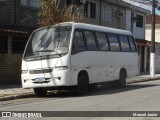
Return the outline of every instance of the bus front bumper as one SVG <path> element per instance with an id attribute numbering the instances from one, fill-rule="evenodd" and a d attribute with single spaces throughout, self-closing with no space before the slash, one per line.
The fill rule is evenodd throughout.
<path id="1" fill-rule="evenodd" d="M 71 74 L 70 70 L 61 70 L 59 71 L 55 71 L 51 73 L 37 74 L 29 74 L 29 72 L 24 74 L 21 74 L 21 80 L 23 89 L 24 88 L 35 88 L 46 87 L 44 88 L 51 87 L 65 86 L 69 86 L 73 85 L 71 83 Z"/>

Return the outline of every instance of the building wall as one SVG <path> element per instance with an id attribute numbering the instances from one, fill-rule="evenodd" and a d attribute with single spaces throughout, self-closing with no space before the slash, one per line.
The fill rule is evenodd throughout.
<path id="1" fill-rule="evenodd" d="M 0 84 L 15 84 L 20 83 L 21 69 L 21 62 L 22 54 L 0 54 L 0 72 L 1 70 L 0 75 Z"/>
<path id="2" fill-rule="evenodd" d="M 21 77 L 20 79 L 21 75 L 21 65 L 22 53 L 12 53 L 12 37 L 10 36 L 8 36 L 8 48 L 7 53 L 0 53 L 0 84 L 15 84 L 20 83 Z"/>
<path id="3" fill-rule="evenodd" d="M 145 28 L 146 22 L 146 15 L 144 13 L 136 12 L 135 13 L 136 15 L 140 15 L 143 16 L 144 20 L 143 18 L 143 28 L 137 27 L 136 26 L 136 22 L 134 22 L 133 27 L 133 34 L 135 38 L 141 39 L 145 39 L 145 32 L 146 26 Z"/>
<path id="4" fill-rule="evenodd" d="M 34 27 L 32 26 L 37 26 L 38 10 L 37 8 L 21 5 L 21 0 L 9 0 L 11 1 L 5 0 L 7 1 L 0 2 L 0 24 L 12 25 L 15 24 L 13 25 L 25 26 L 29 26 Z"/>
<path id="5" fill-rule="evenodd" d="M 156 49 L 155 54 L 155 69 L 156 73 L 160 73 L 160 43 L 158 44 L 156 44 L 155 49 Z"/>
<path id="6" fill-rule="evenodd" d="M 126 14 L 125 9 L 124 7 L 117 5 L 119 4 L 105 3 L 106 5 L 106 7 L 110 7 L 113 8 L 113 21 L 109 22 L 105 21 L 102 20 L 102 25 L 105 26 L 116 28 L 121 29 L 125 29 L 126 18 Z M 117 12 L 121 12 L 123 15 L 121 17 L 117 17 Z"/>
<path id="7" fill-rule="evenodd" d="M 16 24 L 20 26 L 26 26 L 30 27 L 37 26 L 38 22 L 38 14 L 37 16 L 38 12 L 38 9 L 34 8 L 30 8 L 22 6 L 20 7 L 19 8 L 17 15 Z"/>
<path id="8" fill-rule="evenodd" d="M 160 16 L 156 16 L 155 24 L 156 22 L 155 29 L 155 40 L 156 44 L 155 49 L 155 71 L 159 73 L 160 73 Z M 152 16 L 150 15 L 147 16 L 146 32 L 145 39 L 149 41 L 151 41 L 151 34 L 152 36 L 151 28 L 152 18 L 151 20 Z"/>
<path id="9" fill-rule="evenodd" d="M 21 0 L 3 0 L 5 1 L 0 1 L 0 25 L 6 25 L 7 27 L 6 29 L 12 31 L 28 31 L 24 29 L 27 29 L 32 28 L 37 26 L 38 10 L 37 8 L 26 6 L 21 4 Z M 0 53 L 0 85 L 5 84 L 15 84 L 20 83 L 21 77 L 21 63 L 23 51 L 19 52 L 16 53 L 12 51 L 12 45 L 13 37 L 22 37 L 23 35 L 23 34 L 21 35 L 17 33 L 6 33 L 8 32 L 4 33 L 6 34 L 0 33 L 0 36 L 6 36 L 7 38 L 8 45 L 8 49 L 6 53 Z M 25 36 L 25 41 L 29 36 L 30 35 Z M 21 26 L 22 30 L 19 30 L 21 29 L 17 27 L 20 26 Z M 4 31 L 5 28 L 1 27 Z M 27 2 L 29 0 L 25 1 Z M 23 38 L 22 41 L 24 40 Z"/>
<path id="10" fill-rule="evenodd" d="M 146 33 L 145 38 L 146 40 L 151 41 L 151 26 L 146 26 Z M 156 39 L 156 38 L 155 37 L 155 39 Z"/>
<path id="11" fill-rule="evenodd" d="M 131 10 L 130 9 L 126 9 L 126 30 L 131 31 Z"/>
<path id="12" fill-rule="evenodd" d="M 146 20 L 146 14 L 144 13 L 139 12 L 135 11 L 133 11 L 134 15 L 134 16 L 139 15 L 143 16 L 144 20 L 143 18 L 143 28 L 137 27 L 136 26 L 136 21 L 133 21 L 133 28 L 131 28 L 131 23 L 132 25 L 131 20 L 131 9 L 126 9 L 126 30 L 131 31 L 132 32 L 133 30 L 133 34 L 135 38 L 140 39 L 145 39 L 145 32 L 146 26 L 145 28 Z"/>
<path id="13" fill-rule="evenodd" d="M 13 5 L 12 4 L 14 3 L 10 3 L 7 1 L 2 1 L 4 2 L 0 1 L 0 24 L 12 24 L 11 15 L 12 14 L 13 16 L 12 11 Z"/>
<path id="14" fill-rule="evenodd" d="M 115 4 L 105 1 L 103 1 L 101 7 L 101 13 L 100 10 L 100 1 L 98 0 L 88 0 L 86 1 L 96 3 L 96 18 L 94 19 L 95 18 L 90 18 L 86 17 L 85 20 L 86 23 L 92 24 L 105 26 L 115 28 L 121 29 L 125 29 L 126 15 L 125 8 L 119 5 L 114 3 Z M 112 8 L 113 10 L 113 21 L 106 21 L 102 19 L 102 13 L 103 9 L 102 8 L 103 6 Z M 123 16 L 121 17 L 117 17 L 117 11 L 122 12 L 123 14 Z M 101 19 L 100 16 L 100 12 L 101 14 Z"/>
<path id="15" fill-rule="evenodd" d="M 151 41 L 151 24 L 147 24 L 146 27 L 146 32 L 145 39 L 149 41 Z M 155 36 L 155 40 L 156 42 L 160 42 L 160 23 L 159 25 L 157 24 L 156 23 Z"/>
<path id="16" fill-rule="evenodd" d="M 86 17 L 85 20 L 86 23 L 99 25 L 115 28 L 127 30 L 132 32 L 133 31 L 133 34 L 135 38 L 140 39 L 145 39 L 145 30 L 146 18 L 146 14 L 145 12 L 143 13 L 136 10 L 133 11 L 134 15 L 134 16 L 139 15 L 143 16 L 143 25 L 142 29 L 141 27 L 136 27 L 136 22 L 133 22 L 133 30 L 130 30 L 132 29 L 131 26 L 132 22 L 131 17 L 131 8 L 128 8 L 118 4 L 117 2 L 106 1 L 102 1 L 102 6 L 101 6 L 102 7 L 105 6 L 106 8 L 109 7 L 113 9 L 113 20 L 109 22 L 110 21 L 105 21 L 101 18 L 100 20 L 100 16 L 100 1 L 98 0 L 88 0 L 86 1 L 96 3 L 96 18 L 94 19 L 95 18 L 90 18 Z M 124 14 L 123 15 L 122 17 L 117 17 L 117 11 L 118 11 Z M 103 9 L 101 8 L 101 13 L 102 15 L 102 13 Z M 104 16 L 101 15 L 101 16 L 102 17 Z"/>
<path id="17" fill-rule="evenodd" d="M 160 25 L 156 24 L 155 35 L 155 43 L 156 41 L 155 50 L 155 69 L 156 73 L 160 73 Z M 146 32 L 145 39 L 149 41 L 151 41 L 151 33 L 152 35 L 151 30 L 151 24 L 147 24 L 146 27 Z"/>

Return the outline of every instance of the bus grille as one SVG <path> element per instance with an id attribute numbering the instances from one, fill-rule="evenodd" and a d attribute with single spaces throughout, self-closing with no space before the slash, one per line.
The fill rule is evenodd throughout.
<path id="1" fill-rule="evenodd" d="M 49 73 L 53 71 L 53 69 L 44 69 L 40 70 L 30 70 L 29 73 L 32 74 L 36 74 Z"/>

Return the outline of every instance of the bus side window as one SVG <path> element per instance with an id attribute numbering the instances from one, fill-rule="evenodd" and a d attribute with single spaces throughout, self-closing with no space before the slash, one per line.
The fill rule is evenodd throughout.
<path id="1" fill-rule="evenodd" d="M 86 49 L 85 43 L 84 40 L 83 35 L 81 31 L 76 31 L 74 35 L 73 44 L 72 45 L 72 49 L 73 53 L 74 51 L 78 52 L 76 51 L 82 51 Z"/>
<path id="2" fill-rule="evenodd" d="M 106 34 L 104 33 L 96 32 L 96 35 L 95 33 L 98 43 L 98 49 L 101 51 L 109 50 L 107 39 Z"/>
<path id="3" fill-rule="evenodd" d="M 110 47 L 111 51 L 120 51 L 120 47 L 118 39 L 118 36 L 114 34 L 106 34 L 108 35 L 108 39 L 110 44 Z"/>
<path id="4" fill-rule="evenodd" d="M 119 39 L 121 44 L 121 50 L 125 52 L 129 52 L 130 50 L 129 42 L 127 36 L 121 35 L 119 35 Z"/>
<path id="5" fill-rule="evenodd" d="M 137 50 L 136 49 L 136 45 L 134 41 L 133 37 L 130 36 L 129 38 L 128 36 L 131 48 L 132 53 L 133 52 L 136 52 Z"/>
<path id="6" fill-rule="evenodd" d="M 95 38 L 93 32 L 88 31 L 84 31 L 84 33 L 86 40 L 88 50 L 94 51 L 98 49 L 97 48 Z"/>

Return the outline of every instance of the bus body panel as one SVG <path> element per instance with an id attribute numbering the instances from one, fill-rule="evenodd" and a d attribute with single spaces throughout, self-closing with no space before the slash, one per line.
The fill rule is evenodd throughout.
<path id="1" fill-rule="evenodd" d="M 137 59 L 137 53 L 130 53 L 108 52 L 88 51 L 84 51 L 86 52 L 81 52 L 71 56 L 71 63 L 72 69 L 74 69 L 75 70 L 73 74 L 74 75 L 75 75 L 74 79 L 77 77 L 79 72 L 83 70 L 87 71 L 89 75 L 90 84 L 91 83 L 95 83 L 109 81 L 118 80 L 119 78 L 119 73 L 121 68 L 125 68 L 127 71 L 127 77 L 130 77 L 138 75 L 138 64 L 136 64 Z M 73 84 L 76 84 L 76 80 L 75 83 Z M 73 80 L 72 80 L 73 82 L 75 81 Z M 126 56 L 128 57 L 125 57 Z"/>

